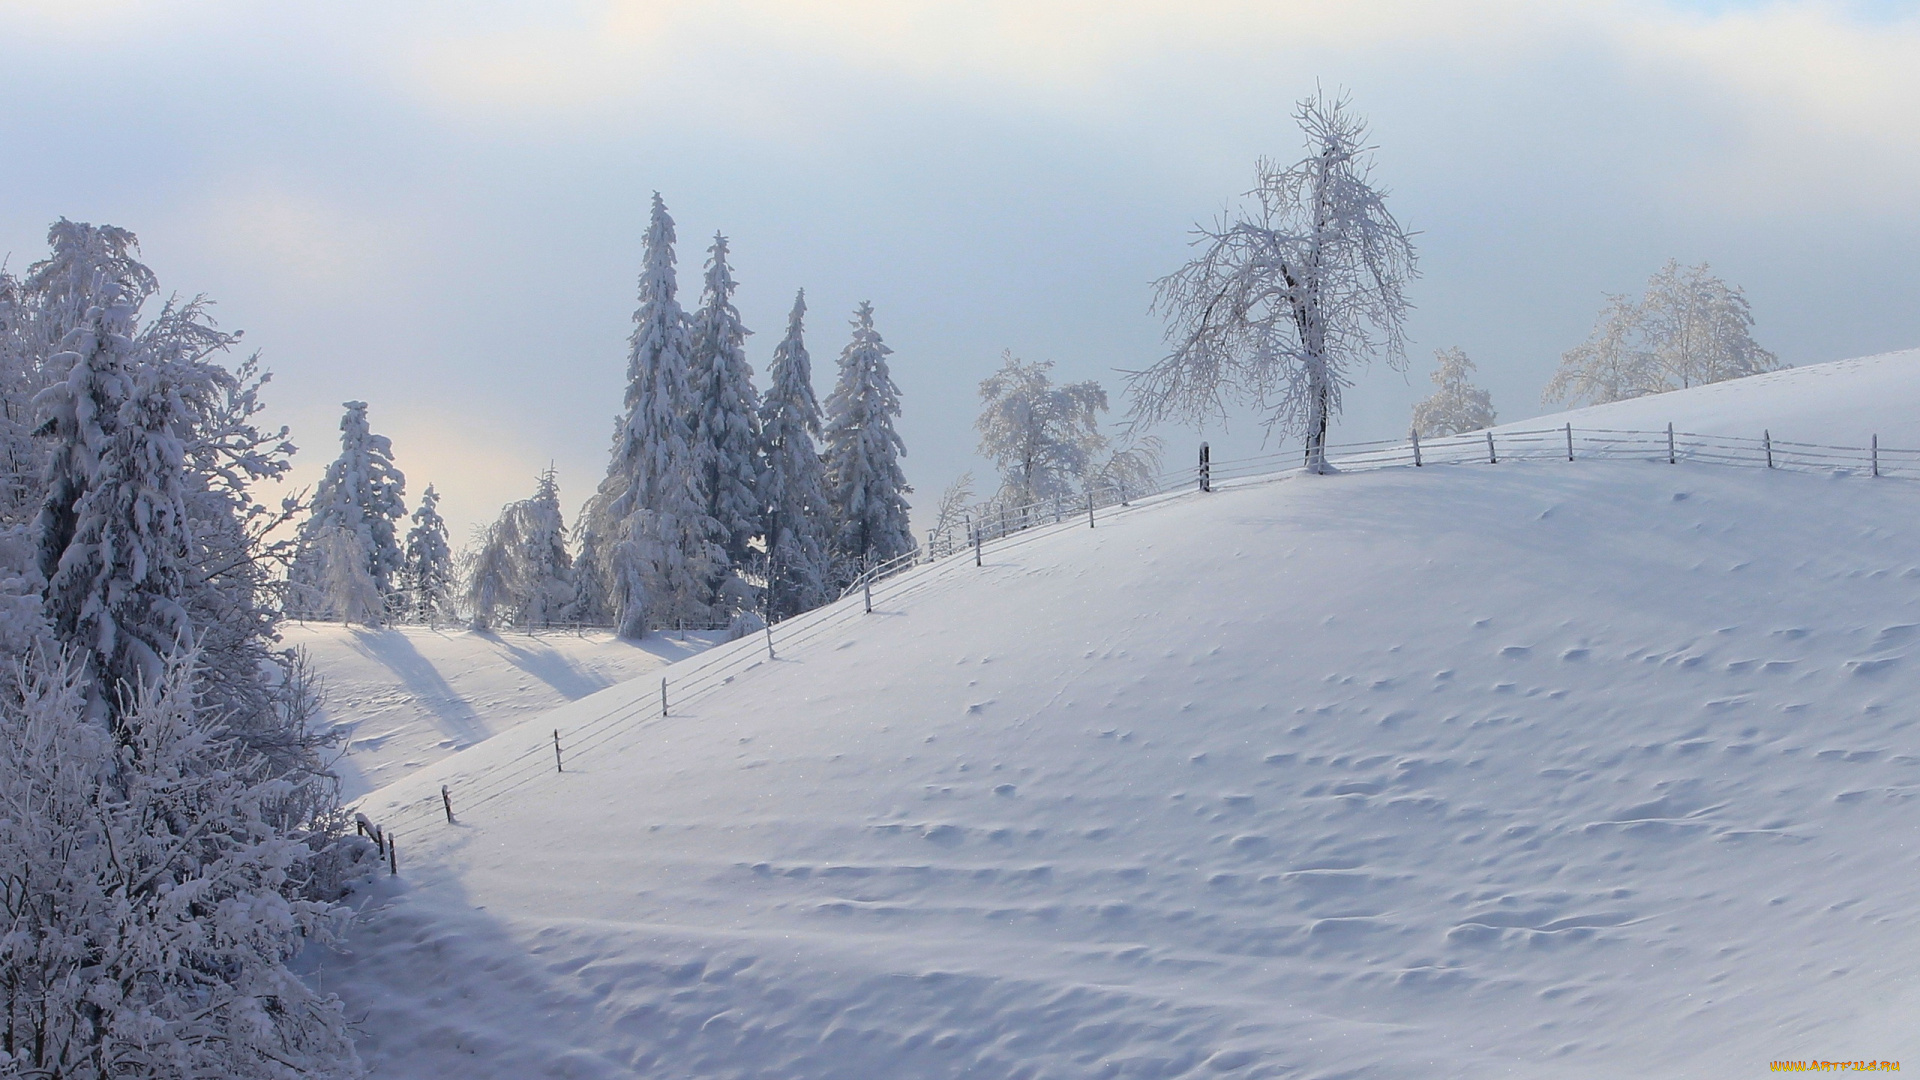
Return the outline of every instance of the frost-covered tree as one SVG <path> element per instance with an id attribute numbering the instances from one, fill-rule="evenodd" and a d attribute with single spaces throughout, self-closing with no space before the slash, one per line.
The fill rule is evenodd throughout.
<path id="1" fill-rule="evenodd" d="M 714 583 L 724 577 L 726 530 L 708 512 L 703 463 L 697 453 L 692 420 L 696 413 L 688 379 L 692 347 L 686 317 L 676 298 L 673 221 L 655 192 L 630 346 L 625 415 L 617 424 L 608 472 L 585 511 L 580 576 L 588 588 L 580 611 L 589 618 L 603 613 L 614 618 L 623 636 L 642 637 L 652 623 L 703 622 L 713 617 Z"/>
<path id="2" fill-rule="evenodd" d="M 1412 416 L 1412 429 L 1423 437 L 1435 437 L 1492 427 L 1496 419 L 1489 392 L 1471 383 L 1475 365 L 1459 347 L 1451 347 L 1434 353 L 1439 368 L 1430 376 L 1437 389 L 1433 394 L 1415 405 Z"/>
<path id="3" fill-rule="evenodd" d="M 138 244 L 127 230 L 61 221 L 50 232 L 50 256 L 30 268 L 17 291 L 15 323 L 29 329 L 21 353 L 30 369 L 8 392 L 10 414 L 20 416 L 18 388 L 36 386 L 34 455 L 42 471 L 15 477 L 36 505 L 32 568 L 6 557 L 0 578 L 17 586 L 1 590 L 18 609 L 0 614 L 8 642 L 35 618 L 24 589 L 41 594 L 47 633 L 87 665 L 95 708 L 111 708 L 139 677 L 151 677 L 157 660 L 187 641 L 196 642 L 198 700 L 229 734 L 265 757 L 278 775 L 307 776 L 322 770 L 315 751 L 326 739 L 308 727 L 314 690 L 294 659 L 277 648 L 274 582 L 288 544 L 266 538 L 293 510 L 260 505 L 251 485 L 285 476 L 292 450 L 285 431 L 259 428 L 260 390 L 267 380 L 252 357 L 230 370 L 217 361 L 240 337 L 215 328 L 205 300 L 168 301 L 142 326 L 137 306 L 157 288 L 152 272 L 132 258 Z M 57 352 L 47 352 L 46 338 L 65 325 Z M 72 310 L 83 300 L 92 304 L 77 317 Z"/>
<path id="4" fill-rule="evenodd" d="M 534 496 L 506 506 L 498 520 L 486 531 L 474 561 L 466 597 L 474 628 L 483 630 L 498 625 L 547 626 L 568 616 L 576 598 L 573 560 L 568 551 L 556 475 L 551 468 L 540 475 Z"/>
<path id="5" fill-rule="evenodd" d="M 171 655 L 159 679 L 129 696 L 113 733 L 88 717 L 86 676 L 34 652 L 0 691 L 0 992 L 0 1071 L 10 1076 L 98 1080 L 121 1077 L 346 1078 L 363 1076 L 339 1002 L 310 989 L 286 964 L 308 942 L 334 939 L 346 915 L 328 896 L 314 896 L 313 866 L 316 846 L 332 843 L 325 832 L 286 828 L 284 805 L 323 800 L 320 776 L 291 782 L 222 730 L 197 699 L 196 656 L 189 650 Z"/>
<path id="6" fill-rule="evenodd" d="M 406 536 L 403 579 L 412 619 L 427 623 L 445 609 L 452 598 L 455 583 L 452 554 L 446 524 L 437 511 L 439 496 L 434 486 L 428 484 L 412 516 L 413 525 Z"/>
<path id="7" fill-rule="evenodd" d="M 999 499 L 1012 506 L 1065 496 L 1084 483 L 1109 443 L 1100 430 L 1100 415 L 1108 409 L 1106 392 L 1094 381 L 1055 385 L 1050 376 L 1052 361 L 1026 362 L 1006 351 L 1000 370 L 979 385 L 983 409 L 976 422 L 980 453 L 997 464 L 1002 477 Z"/>
<path id="8" fill-rule="evenodd" d="M 727 262 L 728 242 L 717 232 L 709 252 L 701 303 L 691 320 L 690 390 L 695 409 L 694 438 L 696 458 L 703 462 L 708 515 L 720 524 L 726 535 L 725 546 L 730 562 L 741 565 L 751 556 L 750 541 L 762 532 L 764 507 L 757 491 L 760 469 L 760 421 L 752 369 L 745 356 L 744 339 L 749 335 L 731 298 L 736 286 Z"/>
<path id="9" fill-rule="evenodd" d="M 301 528 L 300 546 L 289 575 L 301 613 L 335 618 L 377 626 L 385 621 L 405 559 L 397 524 L 405 518 L 404 475 L 394 464 L 390 439 L 370 431 L 366 402 L 348 401 L 341 425 L 341 454 L 329 466 L 314 495 L 311 514 Z M 326 585 L 357 580 L 362 570 L 374 588 L 374 599 L 331 593 Z M 352 558 L 356 566 L 344 568 L 333 564 L 341 556 Z M 343 538 L 354 550 L 342 547 Z"/>
<path id="10" fill-rule="evenodd" d="M 855 331 L 840 357 L 837 385 L 825 404 L 825 459 L 829 497 L 834 513 L 837 554 L 854 564 L 883 562 L 915 550 L 904 495 L 911 492 L 897 461 L 906 453 L 892 422 L 900 413 L 899 390 L 891 379 L 886 358 L 892 351 L 874 328 L 872 304 L 862 301 L 852 322 Z"/>
<path id="11" fill-rule="evenodd" d="M 55 636 L 84 664 L 91 713 L 103 719 L 116 713 L 138 687 L 156 684 L 170 656 L 193 643 L 193 625 L 185 604 L 190 565 L 190 535 L 185 503 L 186 446 L 182 436 L 191 427 L 173 369 L 140 354 L 135 338 L 135 314 L 119 285 L 105 284 L 95 305 L 69 334 L 57 359 L 66 376 L 39 394 L 50 451 L 47 491 L 37 523 L 40 569 L 47 582 L 45 604 Z"/>
<path id="12" fill-rule="evenodd" d="M 1250 404 L 1264 411 L 1268 428 L 1304 438 L 1308 468 L 1324 472 L 1327 430 L 1355 370 L 1381 351 L 1396 368 L 1404 363 L 1405 284 L 1416 272 L 1416 256 L 1408 234 L 1387 210 L 1384 191 L 1372 182 L 1366 123 L 1341 100 L 1318 95 L 1301 102 L 1295 115 L 1308 143 L 1309 156 L 1287 167 L 1262 159 L 1251 208 L 1197 231 L 1198 257 L 1157 283 L 1155 309 L 1167 318 L 1171 351 L 1165 359 L 1129 377 L 1133 418 L 1144 425 L 1171 418 L 1197 422 L 1224 413 L 1231 404 Z"/>
<path id="13" fill-rule="evenodd" d="M 1712 274 L 1707 264 L 1685 267 L 1671 260 L 1649 280 L 1647 289 L 1637 301 L 1618 295 L 1611 296 L 1587 341 L 1563 354 L 1561 365 L 1543 393 L 1544 403 L 1598 404 L 1772 371 L 1781 367 L 1777 357 L 1751 339 L 1752 315 L 1743 293 Z"/>
<path id="14" fill-rule="evenodd" d="M 774 352 L 769 374 L 770 384 L 760 412 L 764 467 L 760 490 L 767 516 L 765 528 L 772 585 L 769 606 L 776 620 L 804 611 L 831 599 L 832 510 L 827 500 L 825 472 L 815 441 L 821 434 L 821 411 L 811 383 L 811 363 L 804 341 L 805 295 L 801 289 L 790 312 L 786 334 Z"/>

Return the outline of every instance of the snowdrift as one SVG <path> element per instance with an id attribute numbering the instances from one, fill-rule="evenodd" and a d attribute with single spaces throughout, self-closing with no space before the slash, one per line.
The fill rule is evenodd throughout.
<path id="1" fill-rule="evenodd" d="M 1920 1060 L 1920 875 L 1920 540 L 1920 484 L 1903 480 L 1620 461 L 1536 462 L 1281 479 L 1165 498 L 1103 519 L 922 568 L 876 589 L 873 614 L 854 612 L 660 719 L 645 720 L 651 677 L 581 700 L 367 797 L 372 817 L 402 821 L 400 873 L 368 897 L 348 953 L 319 959 L 312 976 L 365 1018 L 362 1052 L 379 1077 L 549 1077 L 1752 1077 L 1776 1060 Z M 1741 410 L 1737 385 L 1693 390 L 1732 424 L 1789 426 L 1766 409 L 1814 400 L 1785 381 L 1857 382 L 1891 421 L 1920 405 L 1920 379 L 1894 359 L 1746 380 L 1765 391 Z M 463 809 L 465 794 L 539 747 L 549 728 L 633 715 L 595 751 Z M 1684 422 L 1682 393 L 1642 405 Z M 446 782 L 460 822 L 431 821 Z"/>

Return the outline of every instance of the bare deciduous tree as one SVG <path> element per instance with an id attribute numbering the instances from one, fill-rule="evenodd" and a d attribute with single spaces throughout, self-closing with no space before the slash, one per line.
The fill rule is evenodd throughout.
<path id="1" fill-rule="evenodd" d="M 1250 209 L 1197 230 L 1200 256 L 1158 283 L 1155 310 L 1167 317 L 1172 352 L 1153 367 L 1129 375 L 1134 423 L 1149 424 L 1170 418 L 1193 421 L 1224 414 L 1230 404 L 1251 404 L 1265 411 L 1268 428 L 1305 437 L 1307 467 L 1324 472 L 1326 431 L 1353 370 L 1381 351 L 1396 368 L 1404 364 L 1405 283 L 1416 274 L 1416 255 L 1408 234 L 1385 207 L 1385 193 L 1372 182 L 1365 121 L 1349 110 L 1347 101 L 1318 94 L 1301 102 L 1295 116 L 1309 145 L 1309 156 L 1288 167 L 1262 159 Z"/>

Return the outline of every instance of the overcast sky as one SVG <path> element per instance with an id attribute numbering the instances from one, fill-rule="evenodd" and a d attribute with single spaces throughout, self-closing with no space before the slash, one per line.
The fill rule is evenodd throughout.
<path id="1" fill-rule="evenodd" d="M 459 540 L 555 462 L 571 508 L 599 481 L 619 400 L 649 194 L 660 189 L 679 224 L 682 296 L 691 307 L 711 234 L 729 235 L 753 363 L 763 373 L 796 287 L 807 288 L 816 382 L 824 397 L 856 302 L 872 299 L 903 391 L 907 473 L 925 506 L 962 470 L 988 471 L 973 455 L 976 388 L 1006 350 L 1106 384 L 1123 410 L 1118 374 L 1162 355 L 1149 284 L 1181 263 L 1194 221 L 1212 217 L 1250 185 L 1254 158 L 1299 155 L 1292 103 L 1318 85 L 1345 90 L 1374 127 L 1378 176 L 1421 249 L 1407 373 L 1376 364 L 1350 393 L 1340 438 L 1403 432 L 1439 347 L 1460 345 L 1476 360 L 1503 421 L 1533 415 L 1560 353 L 1584 338 L 1607 292 L 1637 291 L 1664 260 L 1707 261 L 1751 298 L 1759 341 L 1795 365 L 1920 345 L 1920 22 L 1914 4 L 1290 0 L 507 2 L 148 3 L 141 0 L 0 0 L 0 253 L 16 273 L 43 253 L 46 225 L 59 216 L 134 229 L 166 290 L 209 294 L 275 373 L 271 415 L 292 426 L 307 480 L 334 455 L 341 401 L 368 399 L 375 429 L 391 435 L 412 496 L 436 482 Z M 1218 456 L 1260 445 L 1257 424 L 1210 435 Z M 1199 436 L 1162 431 L 1182 464 Z"/>

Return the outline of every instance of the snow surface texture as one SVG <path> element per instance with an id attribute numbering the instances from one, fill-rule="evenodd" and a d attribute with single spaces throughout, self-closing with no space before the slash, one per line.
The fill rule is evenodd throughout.
<path id="1" fill-rule="evenodd" d="M 660 635 L 636 644 L 603 632 L 530 634 L 508 631 L 483 633 L 412 626 L 377 629 L 311 621 L 282 627 L 283 645 L 306 649 L 322 679 L 325 699 L 320 722 L 342 730 L 345 752 L 336 765 L 346 798 L 353 799 L 557 707 L 644 674 L 706 648 L 716 634 L 691 634 L 685 644 L 675 636 Z"/>
<path id="2" fill-rule="evenodd" d="M 1156 500 L 1102 520 L 945 561 L 884 583 L 874 606 L 570 765 L 478 806 L 451 827 L 416 811 L 538 743 L 535 736 L 656 697 L 651 678 L 587 698 L 367 798 L 371 816 L 416 821 L 400 837 L 401 874 L 368 897 L 348 949 L 311 972 L 363 1019 L 362 1053 L 378 1077 L 1594 1077 L 1752 1077 L 1775 1059 L 1918 1059 L 1920 737 L 1912 713 L 1920 681 L 1920 483 L 1639 462 L 1544 462 L 1290 478 Z M 1857 377 L 1865 413 L 1916 414 L 1920 362 L 1788 373 L 1834 390 Z M 1705 388 L 1726 423 L 1790 426 L 1767 408 L 1801 409 L 1796 437 L 1848 437 L 1817 424 L 1816 396 L 1765 376 L 1744 415 L 1734 386 Z"/>

